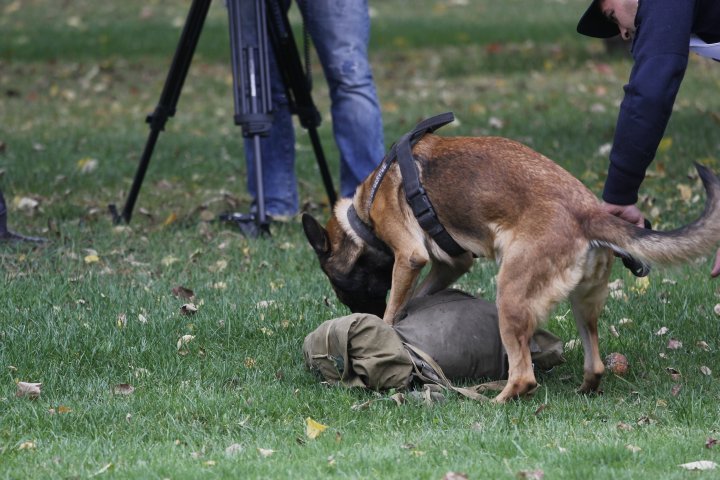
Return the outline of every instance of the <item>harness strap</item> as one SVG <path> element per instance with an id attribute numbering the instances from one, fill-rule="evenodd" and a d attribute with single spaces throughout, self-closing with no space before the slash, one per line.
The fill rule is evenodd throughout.
<path id="1" fill-rule="evenodd" d="M 351 204 L 347 211 L 347 217 L 351 227 L 358 236 L 371 247 L 392 257 L 393 253 L 387 245 L 375 235 L 371 228 L 359 217 L 355 208 L 354 205 Z"/>
<path id="2" fill-rule="evenodd" d="M 425 119 L 418 123 L 413 130 L 402 136 L 390 149 L 377 173 L 372 185 L 367 207 L 369 211 L 373 202 L 380 184 L 393 161 L 397 160 L 399 167 L 407 201 L 411 208 L 419 224 L 447 254 L 453 257 L 460 255 L 466 252 L 452 237 L 438 220 L 437 215 L 420 181 L 419 174 L 411 149 L 426 133 L 431 133 L 454 120 L 454 115 L 451 111 Z M 358 236 L 374 248 L 392 255 L 391 249 L 375 235 L 370 226 L 361 219 L 352 205 L 348 210 L 348 219 L 351 226 Z"/>
<path id="3" fill-rule="evenodd" d="M 443 114 L 427 119 L 417 125 L 414 130 L 403 136 L 387 156 L 392 162 L 392 153 L 396 153 L 407 201 L 420 225 L 446 253 L 453 257 L 460 255 L 466 252 L 452 237 L 440 222 L 429 198 L 420 181 L 419 174 L 411 149 L 412 145 L 416 144 L 426 133 L 432 132 L 450 122 L 455 118 L 451 111 Z"/>

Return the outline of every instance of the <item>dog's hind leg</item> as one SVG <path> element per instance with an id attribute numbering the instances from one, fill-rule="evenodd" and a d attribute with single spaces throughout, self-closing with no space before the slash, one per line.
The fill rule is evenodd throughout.
<path id="1" fill-rule="evenodd" d="M 599 353 L 598 338 L 598 319 L 608 295 L 608 280 L 611 270 L 613 257 L 608 251 L 595 249 L 588 253 L 583 277 L 578 285 L 571 293 L 569 298 L 577 327 L 582 341 L 584 352 L 584 377 L 582 385 L 577 389 L 581 393 L 590 393 L 599 391 L 600 380 L 604 372 L 604 366 Z"/>
<path id="2" fill-rule="evenodd" d="M 530 341 L 538 324 L 545 322 L 550 312 L 560 300 L 564 299 L 580 280 L 582 272 L 576 261 L 581 246 L 570 242 L 558 242 L 557 237 L 552 237 L 552 242 L 539 239 L 514 245 L 514 252 L 506 252 L 498 275 L 497 286 L 497 301 L 501 339 L 506 350 L 508 358 L 509 375 L 506 387 L 493 401 L 500 403 L 522 396 L 531 394 L 538 388 L 533 370 L 530 352 Z"/>

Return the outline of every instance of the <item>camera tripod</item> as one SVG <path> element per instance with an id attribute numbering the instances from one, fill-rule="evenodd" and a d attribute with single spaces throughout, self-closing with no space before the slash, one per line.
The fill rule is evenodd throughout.
<path id="1" fill-rule="evenodd" d="M 337 198 L 317 131 L 321 118 L 310 93 L 310 82 L 302 66 L 283 0 L 227 0 L 229 23 L 235 116 L 234 123 L 242 127 L 242 135 L 252 141 L 255 165 L 257 202 L 256 212 L 248 214 L 222 214 L 220 220 L 234 222 L 246 236 L 255 237 L 269 233 L 269 220 L 265 210 L 260 139 L 269 133 L 273 120 L 269 68 L 269 55 L 273 54 L 284 83 L 291 112 L 298 115 L 300 123 L 308 132 L 331 207 Z M 118 214 L 115 204 L 108 205 L 115 224 L 130 222 L 133 210 L 157 140 L 169 117 L 174 116 L 182 88 L 212 0 L 193 0 L 158 103 L 154 111 L 145 119 L 150 127 L 150 132 L 122 213 Z"/>

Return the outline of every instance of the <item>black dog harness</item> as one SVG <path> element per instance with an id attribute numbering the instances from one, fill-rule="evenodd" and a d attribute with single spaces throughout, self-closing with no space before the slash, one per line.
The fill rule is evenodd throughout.
<path id="1" fill-rule="evenodd" d="M 406 199 L 412 210 L 419 224 L 447 254 L 453 257 L 460 255 L 466 252 L 452 237 L 440 222 L 427 194 L 420 181 L 419 174 L 415 160 L 412 154 L 412 148 L 426 133 L 431 133 L 454 120 L 453 112 L 448 112 L 424 120 L 417 124 L 414 129 L 401 137 L 391 148 L 384 160 L 372 184 L 368 206 L 368 212 L 373 202 L 379 186 L 393 161 L 397 160 L 405 193 Z M 387 245 L 374 234 L 371 227 L 360 219 L 353 205 L 348 209 L 348 219 L 351 226 L 360 237 L 371 246 L 378 250 L 391 253 Z"/>

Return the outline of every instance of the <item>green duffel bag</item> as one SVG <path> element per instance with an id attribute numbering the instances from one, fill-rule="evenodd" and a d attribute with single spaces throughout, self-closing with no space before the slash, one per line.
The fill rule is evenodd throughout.
<path id="1" fill-rule="evenodd" d="M 332 385 L 338 383 L 350 387 L 364 387 L 376 390 L 381 390 L 394 388 L 403 389 L 409 385 L 413 371 L 413 363 L 400 338 L 389 325 L 377 316 L 370 314 L 354 314 L 326 321 L 305 338 L 303 349 L 306 365 Z"/>
<path id="2" fill-rule="evenodd" d="M 331 384 L 340 384 L 350 387 L 364 387 L 376 390 L 407 388 L 415 379 L 425 383 L 436 383 L 472 398 L 483 388 L 458 389 L 451 384 L 452 380 L 499 380 L 507 378 L 507 359 L 499 335 L 497 312 L 494 304 L 457 290 L 445 290 L 432 295 L 411 300 L 393 329 L 378 317 L 370 314 L 354 314 L 327 321 L 305 337 L 303 349 L 306 366 Z M 537 368 L 547 370 L 564 361 L 561 340 L 547 331 L 538 330 L 531 341 L 532 358 Z"/>

